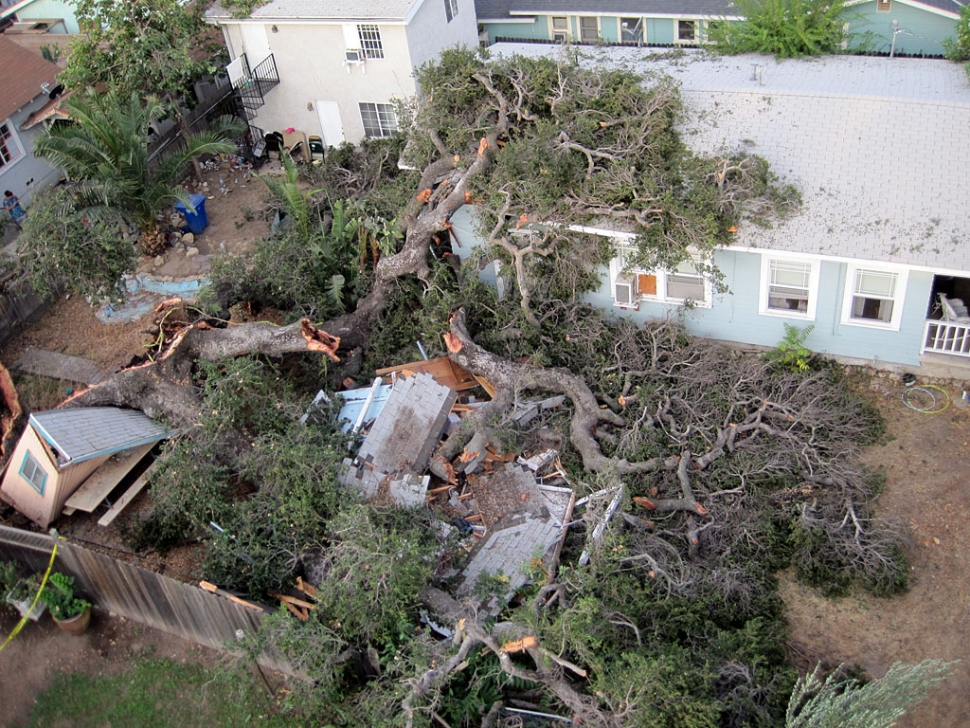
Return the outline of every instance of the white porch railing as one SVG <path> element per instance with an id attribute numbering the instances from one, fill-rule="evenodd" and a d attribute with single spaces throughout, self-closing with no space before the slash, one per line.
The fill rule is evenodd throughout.
<path id="1" fill-rule="evenodd" d="M 970 323 L 959 323 L 936 320 L 926 320 L 921 353 L 939 353 L 970 358 Z"/>

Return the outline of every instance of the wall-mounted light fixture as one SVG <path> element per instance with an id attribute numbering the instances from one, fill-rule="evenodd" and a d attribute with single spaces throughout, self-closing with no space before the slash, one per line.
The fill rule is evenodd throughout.
<path id="1" fill-rule="evenodd" d="M 271 26 L 271 29 L 272 33 L 278 33 L 278 26 L 274 24 L 274 25 Z"/>
<path id="2" fill-rule="evenodd" d="M 313 103 L 311 102 L 307 102 L 306 107 L 308 111 L 313 111 Z"/>

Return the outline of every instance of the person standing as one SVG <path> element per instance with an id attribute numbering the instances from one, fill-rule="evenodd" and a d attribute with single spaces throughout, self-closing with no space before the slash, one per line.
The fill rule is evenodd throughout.
<path id="1" fill-rule="evenodd" d="M 23 223 L 27 217 L 27 213 L 20 204 L 19 198 L 12 193 L 9 189 L 4 192 L 4 200 L 3 204 L 4 208 L 10 215 L 18 229 L 22 229 Z"/>

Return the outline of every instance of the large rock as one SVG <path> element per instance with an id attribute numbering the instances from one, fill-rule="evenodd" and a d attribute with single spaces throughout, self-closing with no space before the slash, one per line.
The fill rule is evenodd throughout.
<path id="1" fill-rule="evenodd" d="M 201 253 L 197 247 L 187 247 L 185 254 L 186 258 L 192 258 L 197 256 Z"/>

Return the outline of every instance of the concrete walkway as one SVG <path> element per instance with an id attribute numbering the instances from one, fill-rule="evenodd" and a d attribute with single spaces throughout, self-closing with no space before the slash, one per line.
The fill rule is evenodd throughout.
<path id="1" fill-rule="evenodd" d="M 15 369 L 31 374 L 92 385 L 99 383 L 104 380 L 106 376 L 100 365 L 90 360 L 58 353 L 29 348 L 14 365 Z"/>

